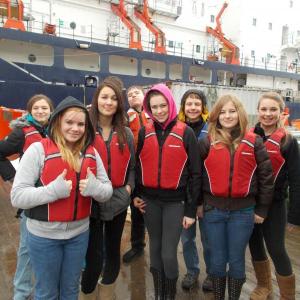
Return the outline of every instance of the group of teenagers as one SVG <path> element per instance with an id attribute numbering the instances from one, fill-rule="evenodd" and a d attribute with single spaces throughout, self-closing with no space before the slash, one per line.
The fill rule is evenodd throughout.
<path id="1" fill-rule="evenodd" d="M 268 299 L 272 294 L 272 281 L 269 255 L 274 265 L 281 299 L 295 300 L 295 277 L 285 246 L 285 229 L 291 230 L 300 225 L 300 159 L 297 141 L 283 127 L 282 113 L 285 105 L 281 96 L 274 92 L 263 93 L 258 102 L 258 122 L 252 129 L 248 128 L 247 114 L 241 102 L 233 95 L 222 95 L 208 113 L 206 94 L 194 88 L 183 93 L 178 114 L 173 94 L 165 84 L 156 84 L 144 94 L 140 86 L 132 86 L 126 90 L 130 108 L 126 114 L 122 81 L 117 77 L 111 76 L 104 79 L 96 90 L 88 110 L 78 99 L 68 96 L 55 107 L 46 95 L 34 95 L 27 103 L 27 114 L 11 123 L 12 131 L 8 137 L 0 142 L 0 174 L 5 182 L 12 182 L 11 197 L 12 205 L 17 208 L 20 219 L 20 240 L 17 267 L 14 279 L 14 300 L 34 299 L 39 300 L 114 300 L 116 283 L 120 268 L 120 244 L 129 205 L 131 209 L 131 248 L 123 257 L 123 262 L 128 263 L 143 253 L 145 245 L 145 226 L 149 236 L 150 268 L 153 278 L 153 298 L 164 300 L 175 299 L 179 274 L 177 256 L 178 245 L 181 240 L 187 272 L 181 283 L 183 289 L 190 289 L 197 285 L 200 270 L 195 228 L 199 226 L 207 275 L 202 285 L 203 290 L 213 292 L 215 299 L 225 299 L 226 286 L 228 286 L 228 300 L 240 299 L 242 287 L 246 280 L 245 265 L 245 253 L 248 243 L 258 286 L 249 295 L 252 300 Z M 17 152 L 21 158 L 16 172 L 7 157 Z"/>

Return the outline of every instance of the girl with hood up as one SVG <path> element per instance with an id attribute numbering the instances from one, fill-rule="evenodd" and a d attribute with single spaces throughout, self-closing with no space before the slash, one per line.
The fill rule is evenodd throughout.
<path id="1" fill-rule="evenodd" d="M 31 144 L 45 138 L 47 134 L 47 127 L 51 112 L 53 111 L 53 103 L 46 95 L 40 94 L 36 94 L 28 100 L 26 109 L 27 113 L 23 116 L 10 122 L 10 127 L 12 131 L 4 140 L 0 141 L 0 174 L 4 180 L 8 185 L 10 190 L 16 172 L 13 166 L 7 157 L 14 154 L 18 154 L 21 158 Z M 14 287 L 14 299 L 16 300 L 29 298 L 33 292 L 33 274 L 26 241 L 28 233 L 26 226 L 26 217 L 21 209 L 19 209 L 16 216 L 20 218 L 20 238 L 18 254 L 17 265 L 13 283 Z"/>
<path id="2" fill-rule="evenodd" d="M 208 131 L 208 124 L 207 122 L 209 114 L 206 105 L 206 96 L 201 90 L 195 89 L 189 89 L 182 95 L 180 110 L 178 115 L 178 119 L 183 122 L 184 122 L 193 129 L 196 136 L 199 140 L 205 137 Z M 186 265 L 187 271 L 182 281 L 181 285 L 183 289 L 189 290 L 197 285 L 200 271 L 199 264 L 199 257 L 195 239 L 196 237 L 196 222 L 191 227 L 182 231 L 181 238 L 184 260 Z M 198 217 L 200 233 L 201 233 L 201 240 L 203 248 L 203 255 L 205 262 L 207 275 L 202 285 L 203 291 L 213 291 L 211 276 L 209 276 L 209 256 L 210 256 L 207 238 L 205 235 L 204 225 L 200 214 Z"/>
<path id="3" fill-rule="evenodd" d="M 145 223 L 148 231 L 150 242 L 150 271 L 153 277 L 155 292 L 155 299 L 175 299 L 178 274 L 177 249 L 182 228 L 188 229 L 195 221 L 196 208 L 201 186 L 200 172 L 201 164 L 197 148 L 197 141 L 192 129 L 184 123 L 177 120 L 176 106 L 170 90 L 163 84 L 159 84 L 152 87 L 145 96 L 143 105 L 145 111 L 153 121 L 142 128 L 139 132 L 137 151 L 136 181 L 137 185 L 135 192 L 134 204 L 144 213 Z"/>
<path id="4" fill-rule="evenodd" d="M 72 97 L 67 97 L 57 107 L 53 113 L 49 123 L 49 137 L 33 144 L 24 153 L 15 177 L 11 194 L 12 206 L 25 209 L 28 233 L 27 242 L 29 254 L 35 277 L 34 300 L 55 299 L 73 300 L 78 298 L 79 280 L 82 266 L 88 245 L 89 231 L 89 217 L 91 209 L 91 197 L 100 203 L 107 200 L 112 196 L 112 188 L 99 155 L 91 145 L 94 139 L 94 131 L 88 115 L 88 111 L 82 103 Z"/>

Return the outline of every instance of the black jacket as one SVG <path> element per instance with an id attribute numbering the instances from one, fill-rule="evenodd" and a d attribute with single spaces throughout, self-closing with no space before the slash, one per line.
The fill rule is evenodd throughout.
<path id="1" fill-rule="evenodd" d="M 282 141 L 281 146 L 281 153 L 285 161 L 285 162 L 278 175 L 275 184 L 275 188 L 273 201 L 283 201 L 289 196 L 288 222 L 295 225 L 300 225 L 300 161 L 299 148 L 297 140 L 289 134 L 287 134 L 286 138 Z M 265 134 L 263 130 L 258 123 L 255 127 L 254 132 L 258 134 L 262 137 L 265 142 L 268 137 Z"/>
<path id="2" fill-rule="evenodd" d="M 158 199 L 162 201 L 185 201 L 185 216 L 195 218 L 196 210 L 197 206 L 200 201 L 199 199 L 201 188 L 201 162 L 198 148 L 197 147 L 197 141 L 193 130 L 187 126 L 183 137 L 183 141 L 188 157 L 188 159 L 182 173 L 177 190 L 147 188 L 142 186 L 141 175 L 141 169 L 139 157 L 141 151 L 143 147 L 145 135 L 145 129 L 144 127 L 140 129 L 136 154 L 136 184 L 135 195 L 142 198 L 144 194 L 149 199 L 153 200 Z M 160 125 L 154 122 L 155 129 L 159 145 L 163 145 L 172 128 L 176 124 L 176 119 L 169 124 L 165 130 L 162 129 Z"/>

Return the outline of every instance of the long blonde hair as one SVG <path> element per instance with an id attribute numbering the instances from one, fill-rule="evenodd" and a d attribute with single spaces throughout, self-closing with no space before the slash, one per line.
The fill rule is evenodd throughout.
<path id="1" fill-rule="evenodd" d="M 80 156 L 81 152 L 85 145 L 87 139 L 87 135 L 88 125 L 86 119 L 85 126 L 85 131 L 83 136 L 75 143 L 73 148 L 68 147 L 65 139 L 62 134 L 61 129 L 61 120 L 65 113 L 69 111 L 82 112 L 84 113 L 87 119 L 87 115 L 84 110 L 78 107 L 71 107 L 67 109 L 55 119 L 51 128 L 51 135 L 54 141 L 58 147 L 60 151 L 63 161 L 67 162 L 71 168 L 73 168 L 77 173 L 80 169 Z"/>
<path id="2" fill-rule="evenodd" d="M 227 94 L 229 95 L 224 95 L 220 97 L 213 107 L 210 113 L 208 132 L 212 143 L 220 142 L 225 145 L 229 147 L 233 146 L 235 149 L 240 143 L 242 139 L 246 133 L 248 125 L 248 120 L 246 112 L 241 102 L 235 96 Z M 223 129 L 219 121 L 219 116 L 222 109 L 228 102 L 232 102 L 237 111 L 238 117 L 238 123 L 231 133 Z M 234 130 L 234 134 L 232 134 Z"/>

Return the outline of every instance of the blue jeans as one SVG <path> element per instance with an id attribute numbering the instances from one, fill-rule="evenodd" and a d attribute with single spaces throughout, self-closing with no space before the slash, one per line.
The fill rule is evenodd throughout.
<path id="1" fill-rule="evenodd" d="M 36 236 L 29 232 L 28 237 L 28 248 L 35 276 L 35 300 L 77 300 L 79 289 L 79 281 L 83 262 L 85 258 L 88 242 L 89 232 L 88 230 L 83 233 L 70 239 L 61 240 L 57 239 L 50 239 Z"/>
<path id="2" fill-rule="evenodd" d="M 181 240 L 182 244 L 184 261 L 187 269 L 187 273 L 191 274 L 196 277 L 200 272 L 198 252 L 195 239 L 196 239 L 196 235 L 197 221 L 188 229 L 183 229 L 181 236 Z M 198 220 L 201 239 L 203 250 L 203 255 L 206 267 L 206 273 L 210 275 L 210 265 L 209 261 L 210 253 L 207 236 L 205 229 L 204 223 L 202 219 Z"/>
<path id="3" fill-rule="evenodd" d="M 20 232 L 19 247 L 17 261 L 17 265 L 13 283 L 14 287 L 14 300 L 25 300 L 29 298 L 33 291 L 33 279 L 32 281 L 33 274 L 28 251 L 27 244 L 28 232 L 26 224 L 27 217 L 25 216 L 23 211 L 20 220 Z"/>
<path id="4" fill-rule="evenodd" d="M 227 264 L 229 265 L 228 272 L 228 276 L 232 278 L 239 279 L 245 278 L 245 251 L 254 227 L 254 213 L 253 209 L 247 210 L 243 210 L 231 211 L 214 208 L 214 209 L 204 213 L 204 219 L 209 245 L 211 252 L 210 268 L 211 274 L 215 277 L 223 277 L 227 275 L 226 270 Z"/>

